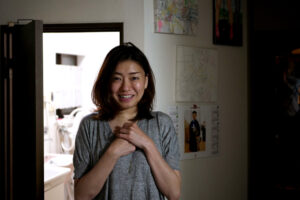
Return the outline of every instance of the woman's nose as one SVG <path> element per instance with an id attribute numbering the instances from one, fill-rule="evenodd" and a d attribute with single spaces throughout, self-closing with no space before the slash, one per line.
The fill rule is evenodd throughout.
<path id="1" fill-rule="evenodd" d="M 130 90 L 131 84 L 129 80 L 128 79 L 124 79 L 122 83 L 121 89 L 122 91 L 126 91 Z"/>

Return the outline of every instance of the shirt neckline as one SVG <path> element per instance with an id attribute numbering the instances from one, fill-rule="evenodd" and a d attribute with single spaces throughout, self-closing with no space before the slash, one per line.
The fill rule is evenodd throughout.
<path id="1" fill-rule="evenodd" d="M 106 127 L 109 131 L 109 133 L 113 134 L 113 131 L 109 123 L 109 121 L 105 121 L 105 125 Z M 137 122 L 136 122 L 139 128 L 141 128 L 140 123 L 142 120 L 137 120 Z"/>

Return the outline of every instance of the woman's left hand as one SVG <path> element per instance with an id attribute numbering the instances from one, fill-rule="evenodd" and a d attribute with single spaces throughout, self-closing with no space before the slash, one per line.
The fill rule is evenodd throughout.
<path id="1" fill-rule="evenodd" d="M 180 172 L 177 170 L 173 170 L 162 157 L 151 138 L 145 133 L 140 129 L 136 123 L 128 123 L 130 122 L 124 124 L 122 128 L 121 128 L 116 132 L 116 136 L 125 140 L 136 146 L 144 151 L 157 185 L 160 191 L 169 199 L 179 199 L 180 195 L 180 191 L 181 181 Z"/>
<path id="2" fill-rule="evenodd" d="M 152 142 L 152 140 L 138 127 L 137 123 L 131 123 L 127 122 L 121 127 L 116 135 L 118 137 L 126 140 L 133 144 L 137 147 L 144 150 L 144 149 L 148 144 Z"/>

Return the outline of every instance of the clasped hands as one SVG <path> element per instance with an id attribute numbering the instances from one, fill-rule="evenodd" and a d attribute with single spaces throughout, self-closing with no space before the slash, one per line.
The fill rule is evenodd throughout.
<path id="1" fill-rule="evenodd" d="M 110 147 L 114 150 L 113 152 L 119 157 L 130 154 L 136 150 L 136 148 L 141 148 L 139 149 L 145 150 L 149 144 L 153 143 L 153 142 L 138 126 L 136 122 L 127 122 L 121 127 L 117 127 L 114 132 L 114 133 L 116 137 L 114 141 L 112 143 Z"/>

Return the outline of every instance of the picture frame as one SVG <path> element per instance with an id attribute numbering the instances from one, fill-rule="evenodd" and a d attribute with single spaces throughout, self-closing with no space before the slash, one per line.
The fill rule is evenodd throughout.
<path id="1" fill-rule="evenodd" d="M 157 33 L 173 34 L 184 35 L 196 35 L 198 20 L 198 0 L 154 0 L 154 32 Z"/>
<path id="2" fill-rule="evenodd" d="M 213 0 L 213 44 L 220 45 L 242 46 L 243 42 L 243 25 L 242 21 L 243 19 L 241 9 L 241 0 Z"/>

